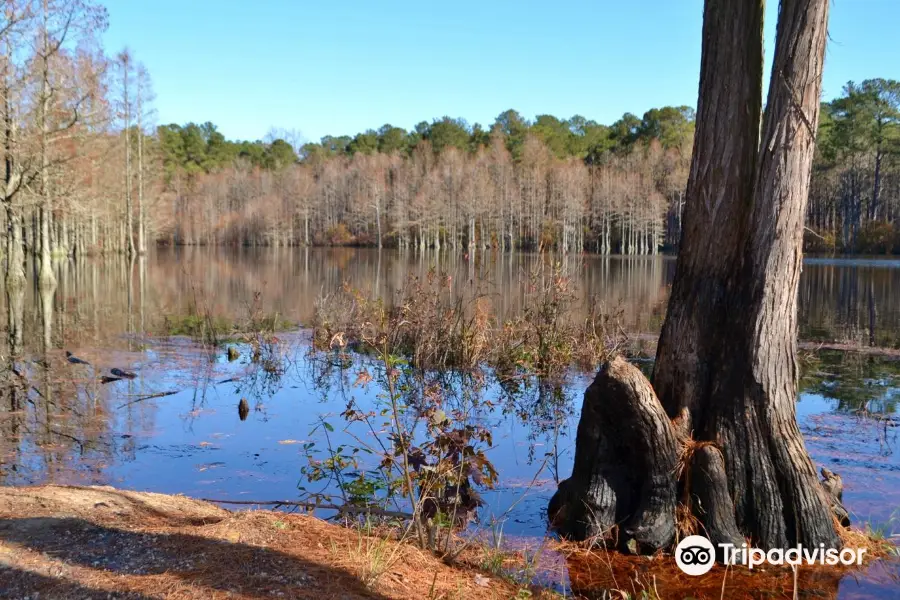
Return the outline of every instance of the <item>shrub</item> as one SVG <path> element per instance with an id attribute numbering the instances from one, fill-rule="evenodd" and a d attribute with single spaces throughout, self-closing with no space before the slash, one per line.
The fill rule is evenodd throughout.
<path id="1" fill-rule="evenodd" d="M 340 223 L 326 230 L 320 241 L 321 245 L 336 246 L 349 246 L 356 243 L 356 238 L 349 230 L 345 224 Z"/>
<path id="2" fill-rule="evenodd" d="M 893 225 L 889 223 L 881 221 L 873 221 L 866 224 L 860 229 L 857 240 L 857 251 L 866 254 L 886 254 L 891 252 L 896 244 L 897 231 Z"/>
<path id="3" fill-rule="evenodd" d="M 808 227 L 804 233 L 803 247 L 805 252 L 810 253 L 832 254 L 837 251 L 837 241 L 834 232 L 826 230 L 815 230 Z"/>

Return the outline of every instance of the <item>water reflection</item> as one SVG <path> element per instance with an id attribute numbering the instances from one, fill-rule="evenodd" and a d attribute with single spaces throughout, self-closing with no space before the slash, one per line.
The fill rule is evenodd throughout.
<path id="1" fill-rule="evenodd" d="M 829 261 L 813 260 L 806 263 L 801 277 L 799 295 L 801 339 L 831 341 L 847 341 L 864 345 L 900 348 L 900 261 Z"/>
<path id="2" fill-rule="evenodd" d="M 7 340 L 30 352 L 39 352 L 44 341 L 49 348 L 88 346 L 136 350 L 142 334 L 159 331 L 161 318 L 201 307 L 216 315 L 243 316 L 259 294 L 264 309 L 299 323 L 310 322 L 316 297 L 347 284 L 388 297 L 413 273 L 423 275 L 433 267 L 452 276 L 462 294 L 468 281 L 477 281 L 503 315 L 521 310 L 527 288 L 523 285 L 535 263 L 548 258 L 528 254 L 478 255 L 473 259 L 447 254 L 423 254 L 351 249 L 299 249 L 295 250 L 178 248 L 133 261 L 64 261 L 56 264 L 58 286 L 48 297 L 32 283 L 0 295 L 1 308 L 7 317 Z M 806 263 L 800 283 L 801 338 L 900 347 L 900 266 L 897 262 L 817 261 Z M 622 325 L 632 333 L 656 333 L 660 327 L 675 263 L 671 258 L 603 257 L 589 255 L 564 257 L 562 268 L 578 282 L 579 294 L 599 300 L 610 311 L 620 310 Z"/>
<path id="3" fill-rule="evenodd" d="M 353 250 L 223 251 L 197 248 L 160 253 L 128 263 L 95 261 L 58 263 L 56 289 L 40 289 L 32 283 L 2 294 L 6 323 L 0 391 L 0 484 L 44 482 L 104 484 L 212 498 L 270 500 L 297 498 L 307 460 L 303 445 L 318 438 L 310 433 L 319 418 L 344 412 L 350 399 L 363 405 L 375 402 L 371 394 L 353 386 L 354 366 L 308 354 L 308 333 L 279 333 L 270 344 L 237 341 L 240 356 L 228 356 L 227 347 L 203 348 L 185 338 L 166 336 L 167 317 L 193 313 L 240 320 L 257 309 L 299 323 L 310 322 L 316 298 L 347 283 L 389 299 L 411 273 L 422 275 L 435 266 L 452 276 L 457 294 L 486 289 L 494 309 L 508 315 L 521 311 L 532 266 L 543 257 L 516 254 L 465 260 L 461 257 Z M 816 461 L 842 474 L 845 484 L 845 502 L 856 518 L 894 531 L 900 499 L 900 454 L 897 449 L 900 361 L 872 355 L 820 352 L 803 356 L 804 374 L 798 413 L 808 446 Z M 500 477 L 497 487 L 484 493 L 483 521 L 502 515 L 506 536 L 544 536 L 544 509 L 559 477 L 570 471 L 584 378 L 577 377 L 564 386 L 530 385 L 516 390 L 493 385 L 471 419 L 493 431 L 493 447 L 487 452 Z M 900 344 L 900 266 L 837 263 L 807 264 L 801 279 L 801 337 L 896 347 Z M 649 335 L 659 330 L 675 261 L 661 258 L 568 257 L 563 267 L 577 280 L 580 297 L 598 299 L 609 311 L 618 311 L 623 329 Z M 137 378 L 116 377 L 111 370 L 135 371 Z M 89 364 L 68 361 L 66 349 Z"/>

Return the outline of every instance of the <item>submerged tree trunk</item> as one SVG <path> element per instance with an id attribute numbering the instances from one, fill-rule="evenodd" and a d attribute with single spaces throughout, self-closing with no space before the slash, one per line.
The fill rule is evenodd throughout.
<path id="1" fill-rule="evenodd" d="M 680 440 L 680 503 L 703 523 L 714 544 L 748 537 L 755 546 L 766 548 L 841 546 L 833 521 L 832 500 L 820 483 L 797 426 L 794 403 L 797 389 L 797 292 L 802 260 L 802 237 L 818 112 L 829 0 L 781 0 L 773 71 L 760 142 L 763 3 L 749 0 L 706 0 L 704 16 L 702 58 L 695 144 L 683 218 L 683 232 L 670 301 L 658 348 L 653 387 Z M 655 523 L 656 534 L 629 525 L 637 518 L 636 507 L 653 499 L 642 489 L 639 500 L 615 501 L 619 534 L 652 547 L 663 547 L 674 539 L 675 509 L 667 510 Z M 578 535 L 560 506 L 570 511 L 573 503 L 600 502 L 606 497 L 603 487 L 591 482 L 576 499 L 564 499 L 583 476 L 577 459 L 594 444 L 583 412 L 577 443 L 574 483 L 565 482 L 551 504 L 551 519 Z M 596 422 L 601 437 L 629 435 L 659 421 L 658 412 L 650 401 L 641 415 Z M 670 447 L 664 425 L 657 423 L 651 448 Z M 596 404 L 623 403 L 622 393 L 605 393 Z"/>

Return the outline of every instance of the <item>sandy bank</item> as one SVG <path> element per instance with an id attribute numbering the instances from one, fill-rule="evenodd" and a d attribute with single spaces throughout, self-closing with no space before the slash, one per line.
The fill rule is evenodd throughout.
<path id="1" fill-rule="evenodd" d="M 410 545 L 376 539 L 307 515 L 262 511 L 231 512 L 205 502 L 178 496 L 118 490 L 111 487 L 49 486 L 0 488 L 0 598 L 81 599 L 120 598 L 138 599 L 231 598 L 316 598 L 466 599 L 514 598 L 518 589 L 507 581 L 448 566 L 434 556 Z"/>

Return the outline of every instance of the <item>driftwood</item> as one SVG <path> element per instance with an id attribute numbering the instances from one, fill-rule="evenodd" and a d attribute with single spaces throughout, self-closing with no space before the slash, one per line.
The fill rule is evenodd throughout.
<path id="1" fill-rule="evenodd" d="M 823 467 L 820 472 L 824 478 L 821 483 L 831 503 L 832 510 L 842 526 L 850 526 L 849 513 L 843 505 L 842 500 L 843 482 L 840 476 Z"/>
<path id="2" fill-rule="evenodd" d="M 414 515 L 404 512 L 387 510 L 376 507 L 341 505 L 285 500 L 262 501 L 244 500 L 245 501 L 219 499 L 199 498 L 201 501 L 218 504 L 253 506 L 271 506 L 275 508 L 286 507 L 297 507 L 309 510 L 335 510 L 341 515 L 352 515 L 369 514 L 387 518 L 406 519 L 412 519 Z"/>
<path id="3" fill-rule="evenodd" d="M 116 377 L 128 379 L 135 379 L 137 376 L 137 374 L 133 372 L 117 368 L 112 368 L 110 371 L 111 374 Z"/>
<path id="4" fill-rule="evenodd" d="M 585 540 L 630 552 L 647 553 L 672 547 L 678 528 L 681 535 L 695 532 L 706 536 L 715 544 L 729 543 L 739 547 L 747 540 L 739 527 L 722 451 L 713 442 L 699 442 L 691 439 L 690 413 L 683 411 L 671 420 L 661 405 L 650 383 L 639 369 L 618 356 L 601 366 L 593 382 L 586 390 L 577 432 L 575 458 L 571 477 L 561 482 L 548 507 L 550 526 L 569 539 Z M 831 509 L 842 525 L 849 525 L 848 515 L 842 504 L 842 482 L 840 476 L 822 468 L 822 487 L 831 504 Z"/>
<path id="5" fill-rule="evenodd" d="M 146 400 L 169 396 L 179 393 L 179 390 L 169 390 L 171 391 L 166 391 L 154 393 L 138 397 L 130 401 L 120 405 L 116 408 L 121 409 L 130 405 L 141 402 Z"/>

